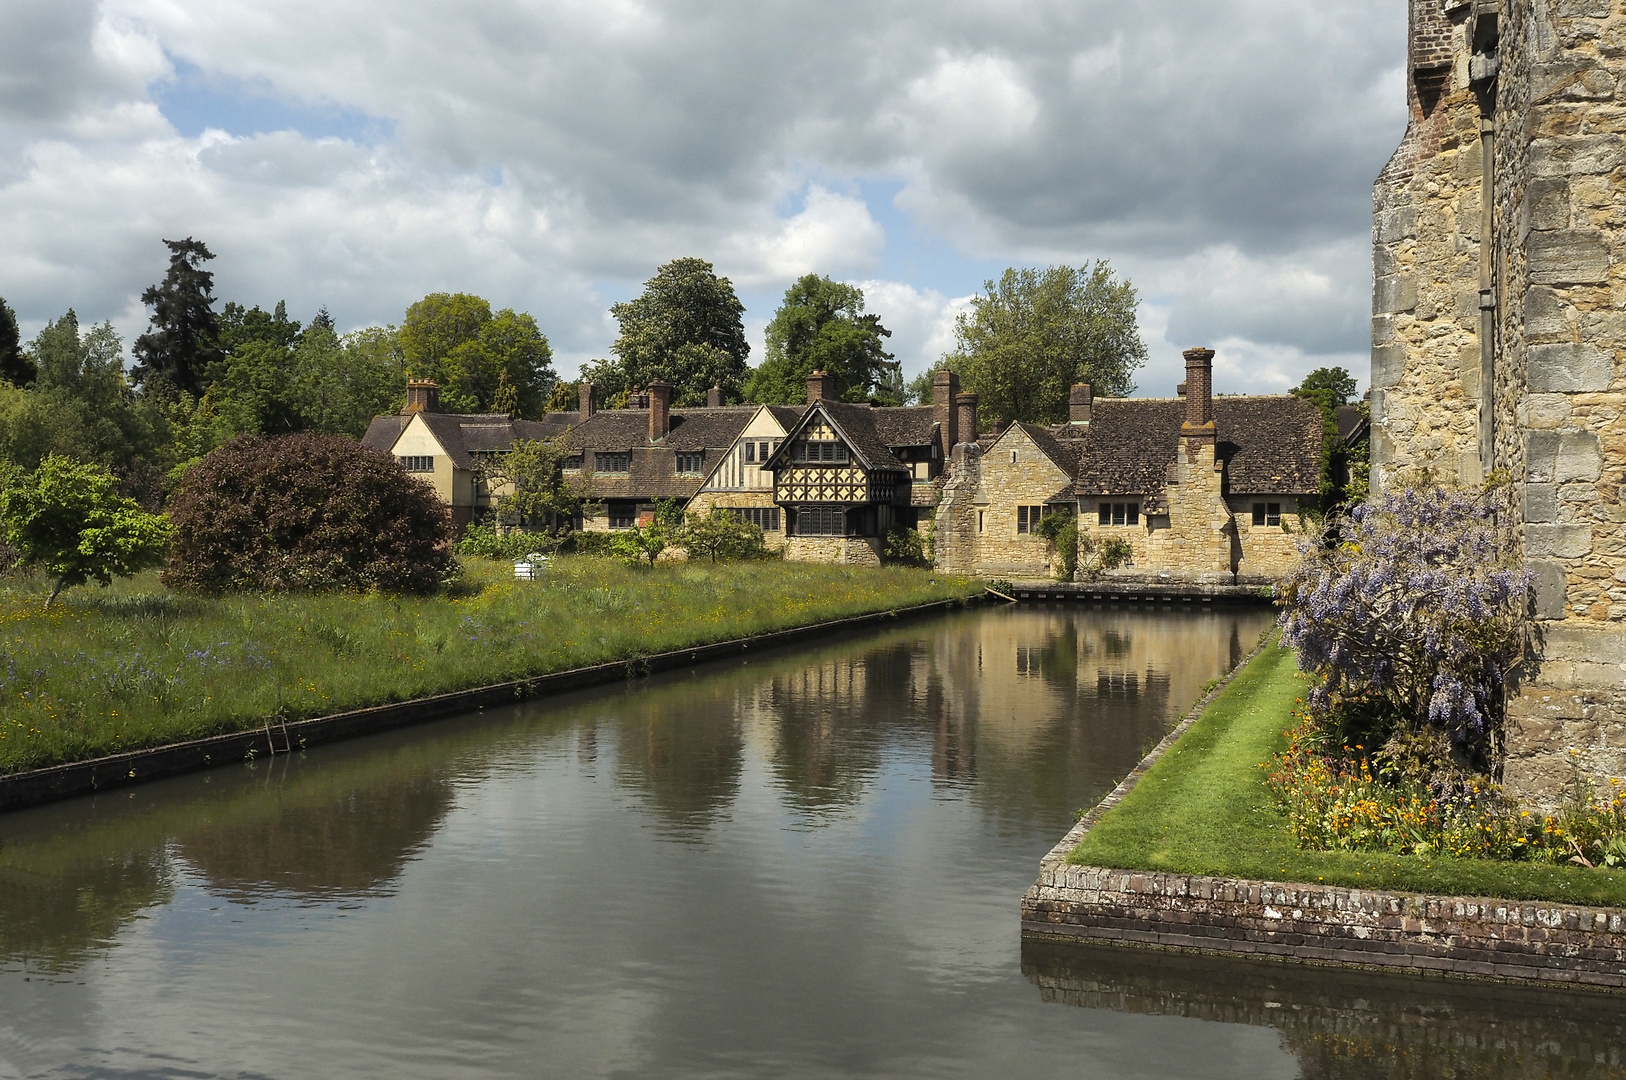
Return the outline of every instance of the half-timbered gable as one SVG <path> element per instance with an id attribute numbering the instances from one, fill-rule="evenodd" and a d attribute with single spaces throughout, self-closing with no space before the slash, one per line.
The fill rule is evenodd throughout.
<path id="1" fill-rule="evenodd" d="M 764 405 L 758 407 L 734 442 L 715 461 L 689 505 L 691 511 L 705 514 L 715 507 L 723 507 L 763 529 L 765 543 L 775 551 L 785 543 L 784 511 L 775 501 L 774 475 L 766 468 L 770 458 L 783 442 L 787 431 L 796 425 L 806 408 L 800 406 Z"/>

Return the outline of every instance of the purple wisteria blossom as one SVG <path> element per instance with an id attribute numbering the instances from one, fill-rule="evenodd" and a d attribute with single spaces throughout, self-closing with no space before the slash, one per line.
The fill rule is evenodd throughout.
<path id="1" fill-rule="evenodd" d="M 1506 675 L 1522 656 L 1529 575 L 1517 558 L 1507 486 L 1480 491 L 1407 489 L 1377 495 L 1353 508 L 1340 523 L 1338 542 L 1310 536 L 1301 545 L 1301 564 L 1281 585 L 1283 641 L 1298 650 L 1300 668 L 1324 677 L 1309 703 L 1320 708 L 1340 692 L 1387 699 L 1401 718 L 1445 731 L 1460 748 L 1486 750 L 1500 721 Z"/>

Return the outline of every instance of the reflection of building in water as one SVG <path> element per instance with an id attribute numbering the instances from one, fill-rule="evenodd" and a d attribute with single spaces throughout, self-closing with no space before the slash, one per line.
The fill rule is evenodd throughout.
<path id="1" fill-rule="evenodd" d="M 617 750 L 615 779 L 618 786 L 638 793 L 656 813 L 669 834 L 683 839 L 701 834 L 724 812 L 738 795 L 744 746 L 736 693 L 726 680 L 704 680 L 691 685 L 667 685 L 657 694 L 634 691 L 624 697 L 614 723 Z"/>
<path id="2" fill-rule="evenodd" d="M 1443 980 L 1101 946 L 1064 945 L 1024 939 L 1021 969 L 1047 1002 L 1141 1014 L 1171 1016 L 1276 1028 L 1307 1080 L 1436 1080 L 1443 1077 L 1469 1076 L 1493 1080 L 1534 1080 L 1539 1077 L 1619 1078 L 1625 1070 L 1626 1022 L 1613 995 Z"/>

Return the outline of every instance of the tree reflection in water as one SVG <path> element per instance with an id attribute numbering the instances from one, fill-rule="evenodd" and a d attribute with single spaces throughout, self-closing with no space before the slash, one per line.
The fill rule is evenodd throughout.
<path id="1" fill-rule="evenodd" d="M 1395 975 L 1097 945 L 1077 945 L 1024 940 L 1022 970 L 1044 1001 L 1086 1008 L 1273 1027 L 1280 1032 L 1284 1048 L 1297 1057 L 1304 1080 L 1438 1080 L 1455 1077 L 1519 1080 L 1553 1077 L 1618 1078 L 1626 1074 L 1626 1018 L 1615 995 Z"/>
<path id="2" fill-rule="evenodd" d="M 728 680 L 708 680 L 697 687 L 685 686 L 677 693 L 627 693 L 619 700 L 613 725 L 617 750 L 615 777 L 618 786 L 638 793 L 654 815 L 663 835 L 683 841 L 701 840 L 715 820 L 724 815 L 739 792 L 744 744 L 737 688 Z M 683 701 L 682 708 L 673 708 L 673 698 Z"/>

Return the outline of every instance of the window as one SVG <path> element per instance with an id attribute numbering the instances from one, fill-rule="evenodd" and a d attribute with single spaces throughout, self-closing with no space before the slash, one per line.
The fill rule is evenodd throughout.
<path id="1" fill-rule="evenodd" d="M 1010 459 L 1013 464 L 1018 462 L 1018 450 L 1010 450 Z"/>
<path id="2" fill-rule="evenodd" d="M 809 440 L 795 444 L 793 448 L 793 461 L 817 462 L 845 463 L 849 460 L 847 447 L 842 442 L 831 440 Z"/>
<path id="3" fill-rule="evenodd" d="M 766 532 L 777 532 L 780 528 L 780 511 L 778 507 L 772 508 L 731 508 L 733 514 L 741 520 L 752 524 Z"/>
<path id="4" fill-rule="evenodd" d="M 698 474 L 703 471 L 704 459 L 704 452 L 680 452 L 675 455 L 676 463 L 676 473 L 681 474 Z"/>
<path id="5" fill-rule="evenodd" d="M 1257 502 L 1252 504 L 1252 524 L 1258 526 L 1281 526 L 1281 504 Z"/>
<path id="6" fill-rule="evenodd" d="M 771 456 L 771 443 L 767 441 L 763 441 L 758 444 L 759 450 L 759 460 L 765 464 Z"/>
<path id="7" fill-rule="evenodd" d="M 827 506 L 801 507 L 797 512 L 797 532 L 801 535 L 813 536 L 818 535 L 841 536 L 846 534 L 846 514 L 841 508 Z"/>
<path id="8" fill-rule="evenodd" d="M 977 516 L 977 531 L 981 534 L 984 530 L 984 511 L 978 509 Z"/>
<path id="9" fill-rule="evenodd" d="M 635 502 L 626 500 L 613 500 L 608 503 L 607 509 L 609 528 L 614 529 L 630 529 L 636 524 L 637 506 Z"/>
<path id="10" fill-rule="evenodd" d="M 757 446 L 756 442 L 748 442 L 744 444 L 744 461 L 747 463 L 755 463 L 757 460 L 756 454 Z"/>
<path id="11" fill-rule="evenodd" d="M 1117 503 L 1102 502 L 1098 506 L 1098 525 L 1139 525 L 1140 507 L 1139 502 Z"/>
<path id="12" fill-rule="evenodd" d="M 583 462 L 583 455 L 579 454 L 574 454 L 564 458 L 562 464 L 563 469 L 569 471 L 578 471 L 582 468 Z"/>
<path id="13" fill-rule="evenodd" d="M 1017 534 L 1027 534 L 1032 532 L 1038 525 L 1043 515 L 1043 506 L 1018 506 L 1017 511 Z"/>
<path id="14" fill-rule="evenodd" d="M 594 466 L 596 472 L 605 473 L 627 473 L 630 469 L 630 452 L 596 452 Z"/>
<path id="15" fill-rule="evenodd" d="M 434 469 L 434 456 L 404 456 L 399 459 L 406 471 L 414 473 L 432 473 Z"/>

